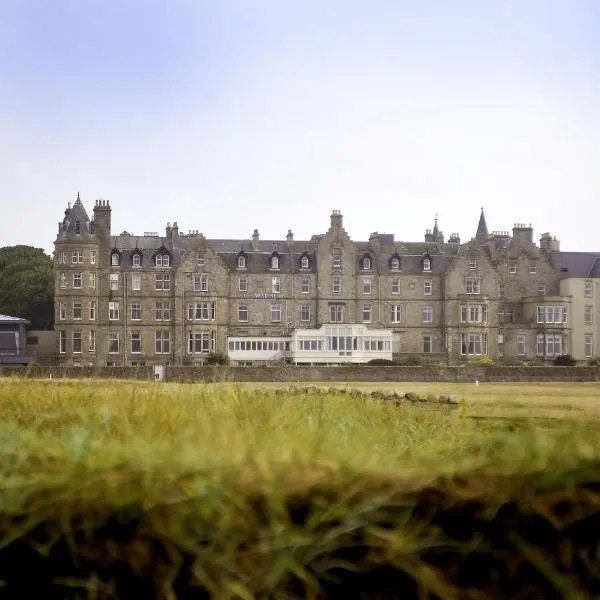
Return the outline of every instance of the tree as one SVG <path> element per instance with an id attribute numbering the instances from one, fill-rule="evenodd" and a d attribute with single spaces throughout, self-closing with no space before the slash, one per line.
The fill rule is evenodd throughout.
<path id="1" fill-rule="evenodd" d="M 0 248 L 0 313 L 27 319 L 31 322 L 31 327 L 35 329 L 49 329 L 53 328 L 54 304 L 54 270 L 52 258 L 41 249 L 23 245 L 12 246 Z"/>

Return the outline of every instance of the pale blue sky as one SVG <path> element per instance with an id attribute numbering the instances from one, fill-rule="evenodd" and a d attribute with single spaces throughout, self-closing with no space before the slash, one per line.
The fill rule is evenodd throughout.
<path id="1" fill-rule="evenodd" d="M 209 237 L 249 237 L 255 227 L 264 239 L 283 238 L 290 227 L 298 240 L 327 230 L 331 209 L 342 209 L 347 230 L 353 239 L 366 239 L 372 231 L 395 233 L 398 239 L 419 240 L 438 212 L 443 232 L 459 232 L 464 241 L 474 235 L 481 205 L 491 230 L 510 230 L 514 222 L 532 223 L 536 239 L 546 230 L 556 235 L 567 250 L 600 250 L 600 115 L 600 3 L 596 0 L 367 0 L 237 0 L 3 0 L 0 4 L 0 246 L 23 243 L 51 249 L 64 208 L 79 192 L 90 213 L 96 198 L 111 199 L 114 232 L 164 231 L 166 221 L 178 221 L 181 230 L 198 229 Z"/>

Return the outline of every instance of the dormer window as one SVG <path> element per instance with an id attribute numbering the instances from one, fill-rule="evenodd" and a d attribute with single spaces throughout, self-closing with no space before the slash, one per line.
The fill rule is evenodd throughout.
<path id="1" fill-rule="evenodd" d="M 304 269 L 308 269 L 309 267 L 309 260 L 308 256 L 304 255 L 301 259 L 301 268 Z"/>
<path id="2" fill-rule="evenodd" d="M 167 254 L 162 254 L 158 253 L 160 254 L 155 255 L 155 266 L 158 267 L 169 267 L 170 265 L 170 256 Z"/>
<path id="3" fill-rule="evenodd" d="M 397 257 L 393 257 L 390 263 L 391 269 L 395 271 L 400 270 L 400 259 Z"/>
<path id="4" fill-rule="evenodd" d="M 117 252 L 113 252 L 111 255 L 111 266 L 115 267 L 120 266 L 120 254 Z"/>
<path id="5" fill-rule="evenodd" d="M 280 261 L 279 263 L 279 258 L 277 255 L 273 255 L 270 260 L 270 268 L 276 270 L 277 270 L 281 267 L 279 267 Z"/>
<path id="6" fill-rule="evenodd" d="M 237 261 L 237 267 L 240 269 L 245 269 L 247 264 L 246 261 L 246 257 L 242 254 L 238 256 Z"/>
<path id="7" fill-rule="evenodd" d="M 371 268 L 371 258 L 368 256 L 364 256 L 362 262 L 362 269 L 365 270 L 370 270 Z"/>
<path id="8" fill-rule="evenodd" d="M 431 259 L 428 258 L 424 258 L 423 261 L 423 271 L 431 271 Z"/>
<path id="9" fill-rule="evenodd" d="M 136 252 L 132 256 L 132 266 L 135 267 L 140 267 L 141 265 L 141 258 L 140 254 Z"/>
<path id="10" fill-rule="evenodd" d="M 81 232 L 81 222 L 78 220 L 76 220 L 75 223 L 75 232 L 76 234 L 80 234 Z"/>

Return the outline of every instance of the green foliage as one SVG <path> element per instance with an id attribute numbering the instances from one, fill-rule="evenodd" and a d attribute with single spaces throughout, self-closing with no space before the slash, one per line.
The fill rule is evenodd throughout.
<path id="1" fill-rule="evenodd" d="M 225 353 L 217 352 L 209 353 L 205 361 L 205 364 L 209 365 L 226 366 L 230 364 L 229 356 Z"/>
<path id="2" fill-rule="evenodd" d="M 41 249 L 23 245 L 0 248 L 0 313 L 27 319 L 31 322 L 31 329 L 52 329 L 53 325 L 54 305 L 54 270 L 52 258 Z"/>
<path id="3" fill-rule="evenodd" d="M 587 363 L 590 366 L 596 366 L 600 367 L 600 357 L 593 357 L 588 360 Z"/>
<path id="4" fill-rule="evenodd" d="M 421 366 L 423 363 L 423 358 L 417 355 L 410 355 L 405 357 L 402 357 L 394 361 L 395 364 L 399 366 Z"/>
<path id="5" fill-rule="evenodd" d="M 387 359 L 379 358 L 375 358 L 370 360 L 365 364 L 369 365 L 374 366 L 392 366 L 395 364 L 394 361 Z"/>
<path id="6" fill-rule="evenodd" d="M 525 361 L 521 359 L 509 357 L 506 357 L 502 359 L 501 364 L 503 366 L 511 366 L 516 367 L 527 366 Z"/>
<path id="7" fill-rule="evenodd" d="M 558 356 L 554 359 L 552 364 L 555 366 L 576 366 L 576 361 L 571 355 L 567 354 Z"/>
<path id="8" fill-rule="evenodd" d="M 468 362 L 470 366 L 481 367 L 490 367 L 494 365 L 494 361 L 491 358 L 487 357 L 479 357 L 481 358 L 474 359 Z"/>

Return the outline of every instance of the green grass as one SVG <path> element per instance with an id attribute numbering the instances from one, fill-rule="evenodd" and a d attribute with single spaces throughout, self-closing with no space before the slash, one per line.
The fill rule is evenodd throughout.
<path id="1" fill-rule="evenodd" d="M 583 597 L 594 577 L 575 577 L 547 540 L 539 547 L 522 514 L 535 515 L 555 531 L 593 515 L 600 505 L 592 485 L 600 471 L 600 387 L 596 384 L 347 384 L 366 395 L 296 393 L 285 384 L 166 384 L 97 380 L 84 381 L 33 381 L 8 378 L 0 381 L 0 579 L 11 596 L 104 598 L 145 597 L 174 598 L 203 590 L 218 598 L 301 597 L 373 597 L 378 588 L 384 598 L 401 588 L 407 598 L 435 591 L 438 598 L 519 597 Z M 510 552 L 497 550 L 480 522 L 519 536 L 512 541 L 514 573 L 540 593 L 514 590 L 500 577 L 486 583 L 461 584 L 457 572 L 500 572 Z M 374 390 L 453 394 L 464 400 L 461 410 L 385 403 L 368 396 Z M 15 557 L 38 566 L 38 578 L 20 580 L 10 567 Z M 553 514 L 561 502 L 571 510 L 569 518 Z M 452 532 L 452 523 L 462 524 L 466 539 Z M 571 553 L 582 550 L 571 538 Z M 130 596 L 121 586 L 134 586 Z"/>

